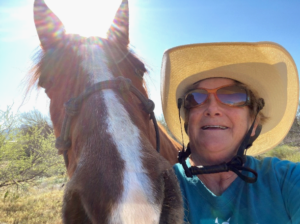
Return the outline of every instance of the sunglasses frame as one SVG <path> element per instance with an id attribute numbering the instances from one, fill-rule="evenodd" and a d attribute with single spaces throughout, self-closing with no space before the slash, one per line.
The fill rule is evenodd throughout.
<path id="1" fill-rule="evenodd" d="M 203 105 L 208 100 L 209 96 L 209 94 L 213 94 L 216 100 L 222 104 L 232 107 L 242 107 L 250 105 L 250 93 L 248 89 L 242 86 L 236 85 L 225 85 L 214 89 L 198 88 L 193 89 L 189 91 L 185 94 L 183 100 L 184 98 L 184 108 L 188 110 L 189 109 L 197 107 Z M 229 87 L 232 86 L 238 87 L 246 91 L 247 97 L 246 101 L 244 104 L 240 105 L 235 105 L 227 104 L 223 102 L 218 98 L 217 93 L 218 90 L 223 88 L 225 87 Z M 188 95 L 189 94 L 196 91 L 202 89 L 206 91 L 207 91 L 207 97 L 202 103 L 192 107 L 186 107 L 186 98 Z"/>

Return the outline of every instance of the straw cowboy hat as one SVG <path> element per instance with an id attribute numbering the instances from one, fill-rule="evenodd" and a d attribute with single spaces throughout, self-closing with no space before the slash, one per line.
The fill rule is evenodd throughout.
<path id="1" fill-rule="evenodd" d="M 248 85 L 250 89 L 255 90 L 258 94 L 265 102 L 265 106 L 262 111 L 269 118 L 262 128 L 261 134 L 249 149 L 247 154 L 253 155 L 257 155 L 266 151 L 278 145 L 284 138 L 288 132 L 294 120 L 297 111 L 299 90 L 297 69 L 294 61 L 290 54 L 281 46 L 272 42 L 259 42 L 255 43 L 214 43 L 196 44 L 180 46 L 167 50 L 164 54 L 163 58 L 161 76 L 161 88 L 162 106 L 165 119 L 168 126 L 173 135 L 181 142 L 181 134 L 178 109 L 177 104 L 177 99 L 182 98 L 190 85 L 200 80 L 211 77 L 223 77 L 233 79 Z M 189 143 L 189 138 L 183 130 L 184 143 Z M 182 108 L 181 111 L 182 126 L 184 122 L 184 113 Z"/>

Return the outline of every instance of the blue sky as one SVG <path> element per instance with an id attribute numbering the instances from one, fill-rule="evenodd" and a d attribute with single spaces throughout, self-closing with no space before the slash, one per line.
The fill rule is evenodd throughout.
<path id="1" fill-rule="evenodd" d="M 156 104 L 156 114 L 161 115 L 160 88 L 160 73 L 161 59 L 164 51 L 169 48 L 184 44 L 214 42 L 243 42 L 272 41 L 280 44 L 290 52 L 294 59 L 298 68 L 300 67 L 300 0 L 294 0 L 197 0 L 129 0 L 130 8 L 130 34 L 131 46 L 135 51 L 146 63 L 150 72 L 146 80 L 150 92 L 150 96 Z M 21 102 L 24 95 L 24 86 L 23 81 L 32 63 L 32 56 L 39 44 L 33 20 L 33 0 L 0 0 L 0 109 L 4 109 L 14 102 L 14 109 L 22 112 L 29 111 L 35 108 L 46 114 L 48 113 L 48 100 L 43 92 L 34 91 L 21 107 Z M 110 0 L 113 4 L 107 5 L 108 0 L 44 0 L 60 18 L 70 32 L 81 32 L 84 27 L 92 29 L 91 35 L 98 35 L 105 32 L 104 28 L 109 26 L 114 15 L 114 11 L 117 10 L 120 0 Z"/>

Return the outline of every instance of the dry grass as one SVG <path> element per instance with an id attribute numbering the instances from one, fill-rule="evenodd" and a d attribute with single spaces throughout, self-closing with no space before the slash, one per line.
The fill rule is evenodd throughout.
<path id="1" fill-rule="evenodd" d="M 61 186 L 67 182 L 67 178 L 64 176 L 58 176 L 60 177 L 41 178 L 33 183 L 20 185 L 18 189 L 14 188 L 0 188 L 0 224 L 61 224 L 61 212 L 63 193 L 64 188 Z M 281 145 L 257 158 L 262 158 L 268 156 L 277 157 L 281 159 L 286 159 L 295 162 L 300 162 L 300 148 L 286 145 Z"/>
<path id="2" fill-rule="evenodd" d="M 52 177 L 47 179 L 41 179 L 32 184 L 23 185 L 17 189 L 0 189 L 0 194 L 1 198 L 0 203 L 0 224 L 58 224 L 62 223 L 61 218 L 61 212 L 63 192 L 62 184 L 67 179 L 63 177 Z"/>

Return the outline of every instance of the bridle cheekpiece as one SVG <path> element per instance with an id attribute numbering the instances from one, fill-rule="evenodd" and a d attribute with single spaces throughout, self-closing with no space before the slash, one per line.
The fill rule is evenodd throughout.
<path id="1" fill-rule="evenodd" d="M 150 115 L 150 119 L 153 121 L 156 134 L 156 149 L 159 154 L 160 150 L 160 143 L 159 132 L 157 122 L 154 113 L 154 109 L 155 105 L 153 101 L 144 96 L 132 83 L 130 79 L 119 76 L 117 78 L 96 83 L 88 88 L 81 94 L 78 97 L 69 99 L 64 105 L 65 109 L 65 115 L 62 126 L 60 136 L 56 140 L 55 146 L 58 150 L 59 154 L 63 154 L 66 167 L 68 167 L 68 158 L 67 153 L 71 145 L 70 132 L 70 128 L 72 120 L 75 116 L 79 114 L 82 104 L 89 96 L 99 91 L 107 89 L 113 89 L 119 91 L 119 92 L 130 91 L 136 95 L 143 104 L 143 110 Z"/>

